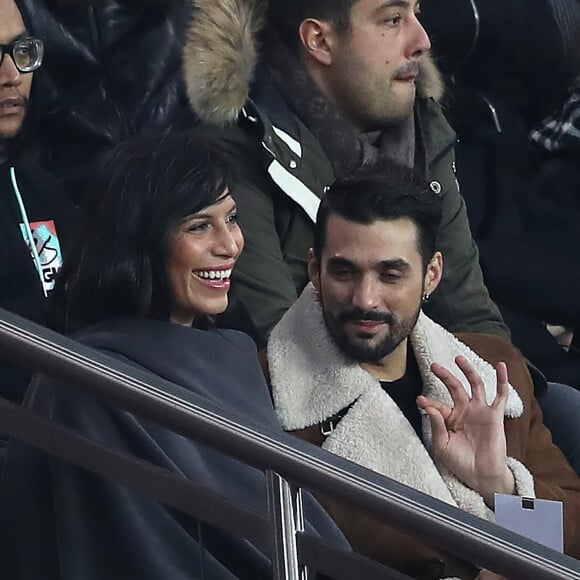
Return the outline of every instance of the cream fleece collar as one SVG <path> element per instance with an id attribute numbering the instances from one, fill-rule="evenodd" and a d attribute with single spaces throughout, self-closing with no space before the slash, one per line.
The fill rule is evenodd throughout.
<path id="1" fill-rule="evenodd" d="M 301 296 L 272 332 L 268 346 L 269 365 L 275 400 L 282 426 L 287 430 L 301 429 L 322 422 L 351 404 L 364 392 L 375 389 L 380 384 L 356 362 L 348 360 L 337 347 L 327 332 L 320 307 L 317 301 L 314 288 L 309 284 Z M 464 355 L 474 366 L 484 381 L 488 403 L 492 401 L 496 394 L 495 369 L 450 333 L 421 313 L 416 326 L 410 337 L 424 385 L 423 394 L 451 404 L 451 399 L 446 388 L 430 370 L 430 364 L 437 362 L 445 366 L 461 379 L 467 392 L 471 392 L 469 384 L 455 363 L 455 357 Z M 516 391 L 510 385 L 505 417 L 519 417 L 523 411 L 523 405 Z"/>
<path id="2" fill-rule="evenodd" d="M 428 418 L 423 419 L 423 443 L 397 406 L 370 374 L 344 356 L 328 334 L 314 288 L 310 284 L 272 332 L 268 345 L 268 360 L 275 408 L 283 428 L 288 431 L 299 430 L 322 422 L 355 403 L 324 442 L 323 448 L 481 517 L 492 519 L 491 513 L 478 494 L 464 485 L 442 466 L 436 466 L 429 453 L 431 434 Z M 430 370 L 431 363 L 438 362 L 454 372 L 469 393 L 470 386 L 453 360 L 461 354 L 472 363 L 484 381 L 488 404 L 496 397 L 495 369 L 443 328 L 422 313 L 410 338 L 424 385 L 422 394 L 452 404 L 451 398 L 445 386 Z M 513 472 L 521 495 L 534 495 L 533 480 L 527 469 L 515 460 L 507 459 Z M 523 404 L 515 389 L 510 385 L 505 415 L 509 418 L 520 417 L 523 411 Z"/>

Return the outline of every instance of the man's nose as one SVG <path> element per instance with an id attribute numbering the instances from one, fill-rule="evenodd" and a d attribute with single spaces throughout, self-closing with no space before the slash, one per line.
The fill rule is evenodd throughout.
<path id="1" fill-rule="evenodd" d="M 16 66 L 10 54 L 4 54 L 2 61 L 0 65 L 0 85 L 5 86 L 18 86 L 21 82 L 21 73 Z"/>
<path id="2" fill-rule="evenodd" d="M 410 26 L 412 27 L 411 38 L 409 44 L 409 50 L 410 54 L 408 56 L 418 57 L 427 52 L 431 49 L 431 44 L 430 39 L 426 31 L 416 16 L 414 16 Z"/>
<path id="3" fill-rule="evenodd" d="M 363 310 L 372 310 L 378 308 L 380 301 L 380 294 L 377 280 L 370 276 L 363 276 L 357 283 L 354 289 L 352 300 L 353 304 L 352 305 Z"/>

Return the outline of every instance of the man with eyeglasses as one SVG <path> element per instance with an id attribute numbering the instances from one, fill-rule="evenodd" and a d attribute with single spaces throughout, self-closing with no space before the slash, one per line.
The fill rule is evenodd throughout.
<path id="1" fill-rule="evenodd" d="M 11 0 L 1 0 L 0 5 L 0 140 L 13 139 L 19 135 L 23 127 L 30 97 L 33 76 L 32 72 L 41 66 L 44 52 L 44 45 L 41 39 L 31 37 L 26 30 L 20 13 L 16 4 Z"/>
<path id="2" fill-rule="evenodd" d="M 72 203 L 57 181 L 40 167 L 36 158 L 34 132 L 35 127 L 33 79 L 35 71 L 41 66 L 44 53 L 44 42 L 27 31 L 19 9 L 14 0 L 0 0 L 0 307 L 42 324 L 46 321 L 48 297 L 54 285 L 54 279 L 62 264 L 62 239 L 72 212 Z M 19 402 L 29 381 L 29 373 L 8 364 L 0 358 L 0 396 Z"/>
<path id="3" fill-rule="evenodd" d="M 25 32 L 7 44 L 0 44 L 0 66 L 4 61 L 5 57 L 10 57 L 2 68 L 2 85 L 3 93 L 0 102 L 0 135 L 3 139 L 15 137 L 20 131 L 26 116 L 32 82 L 32 72 L 38 68 L 42 62 L 44 47 L 42 40 L 29 37 Z"/>

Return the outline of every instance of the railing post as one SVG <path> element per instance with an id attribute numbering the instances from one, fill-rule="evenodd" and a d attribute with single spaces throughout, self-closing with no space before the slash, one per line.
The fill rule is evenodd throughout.
<path id="1" fill-rule="evenodd" d="M 306 567 L 300 566 L 298 562 L 298 554 L 296 538 L 297 532 L 304 531 L 304 522 L 301 489 L 290 485 L 287 481 L 274 471 L 266 470 L 268 506 L 272 532 L 272 560 L 274 576 L 274 580 L 308 580 L 308 575 Z"/>

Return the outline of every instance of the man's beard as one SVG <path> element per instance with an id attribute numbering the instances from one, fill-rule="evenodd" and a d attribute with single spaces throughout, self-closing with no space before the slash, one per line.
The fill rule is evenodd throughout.
<path id="1" fill-rule="evenodd" d="M 410 317 L 400 320 L 392 314 L 387 312 L 369 311 L 356 308 L 335 315 L 323 310 L 323 314 L 328 331 L 335 343 L 345 355 L 360 363 L 368 363 L 377 362 L 393 352 L 411 333 L 418 319 L 420 308 Z M 356 321 L 358 320 L 383 321 L 389 325 L 389 332 L 377 343 L 371 343 L 374 337 L 369 334 L 366 338 L 364 332 L 360 332 L 355 336 L 349 335 L 345 329 L 345 324 L 349 321 Z"/>

